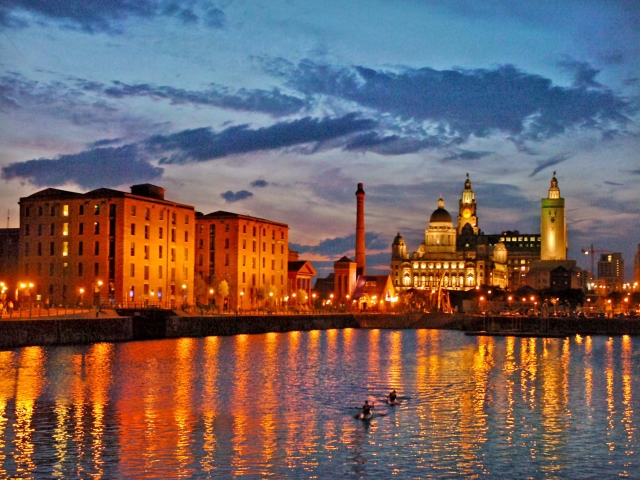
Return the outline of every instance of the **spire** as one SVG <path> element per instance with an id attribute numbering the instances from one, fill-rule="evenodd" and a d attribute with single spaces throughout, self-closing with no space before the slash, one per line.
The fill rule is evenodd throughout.
<path id="1" fill-rule="evenodd" d="M 438 201 L 438 208 L 444 208 L 444 201 L 442 197 L 442 193 Z"/>
<path id="2" fill-rule="evenodd" d="M 356 258 L 357 272 L 360 275 L 366 275 L 366 250 L 364 212 L 364 207 L 365 193 L 363 187 L 363 183 L 358 183 L 356 192 L 357 202 L 356 236 L 355 254 Z"/>
<path id="3" fill-rule="evenodd" d="M 560 190 L 558 186 L 558 182 L 556 178 L 556 170 L 555 172 L 554 170 L 552 179 L 551 179 L 548 198 L 551 199 L 559 199 L 560 197 Z"/>

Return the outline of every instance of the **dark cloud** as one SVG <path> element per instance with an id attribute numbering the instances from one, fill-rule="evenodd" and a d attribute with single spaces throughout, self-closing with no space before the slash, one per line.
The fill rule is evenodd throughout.
<path id="1" fill-rule="evenodd" d="M 600 70 L 595 69 L 587 62 L 581 62 L 570 58 L 566 58 L 559 61 L 558 66 L 562 69 L 570 73 L 574 76 L 574 87 L 592 87 L 599 88 L 603 86 L 595 81 L 595 77 L 599 74 Z"/>
<path id="2" fill-rule="evenodd" d="M 180 89 L 168 86 L 156 86 L 149 84 L 138 84 L 130 85 L 117 81 L 113 82 L 113 86 L 107 86 L 93 82 L 78 80 L 78 84 L 83 90 L 97 92 L 111 98 L 120 99 L 134 97 L 146 97 L 158 100 L 167 100 L 176 105 L 187 104 L 212 106 L 239 111 L 248 111 L 263 112 L 276 116 L 287 115 L 299 112 L 307 105 L 306 101 L 297 97 L 281 93 L 279 89 L 266 90 L 258 89 L 251 90 L 242 88 L 235 90 L 217 85 L 213 85 L 211 89 L 198 91 Z"/>
<path id="3" fill-rule="evenodd" d="M 605 181 L 603 182 L 605 185 L 618 186 L 624 186 L 624 184 L 614 182 L 610 181 Z"/>
<path id="4" fill-rule="evenodd" d="M 241 190 L 236 192 L 231 191 L 227 191 L 219 195 L 223 198 L 227 203 L 233 203 L 253 196 L 252 192 L 245 190 Z"/>
<path id="5" fill-rule="evenodd" d="M 262 179 L 257 179 L 250 183 L 250 186 L 253 187 L 262 188 L 267 186 L 268 184 L 268 182 Z"/>
<path id="6" fill-rule="evenodd" d="M 613 123 L 626 123 L 634 110 L 627 101 L 594 81 L 597 72 L 587 64 L 576 62 L 571 64 L 576 77 L 576 85 L 568 88 L 554 86 L 550 80 L 541 76 L 523 72 L 509 64 L 492 69 L 456 70 L 437 70 L 430 68 L 384 71 L 358 66 L 350 68 L 317 63 L 310 60 L 303 60 L 296 66 L 280 59 L 265 64 L 265 70 L 284 78 L 289 86 L 306 95 L 326 95 L 343 99 L 377 111 L 382 115 L 391 115 L 403 121 L 421 122 L 425 121 L 435 124 L 440 147 L 443 138 L 466 140 L 471 135 L 483 137 L 497 131 L 534 140 L 540 140 L 564 133 L 567 128 L 596 128 Z M 396 139 L 371 135 L 360 139 L 357 145 L 379 145 Z"/>
<path id="7" fill-rule="evenodd" d="M 271 126 L 252 130 L 246 125 L 230 127 L 218 133 L 213 132 L 210 128 L 187 130 L 171 135 L 156 135 L 145 142 L 151 152 L 162 155 L 161 164 L 200 162 L 233 155 L 268 150 L 275 150 L 310 143 L 318 143 L 342 137 L 364 130 L 369 130 L 377 125 L 373 120 L 359 118 L 356 114 L 348 114 L 342 117 L 318 119 L 307 117 L 297 120 L 277 123 Z"/>
<path id="8" fill-rule="evenodd" d="M 346 236 L 326 239 L 321 241 L 316 245 L 310 245 L 290 244 L 291 249 L 300 253 L 312 253 L 330 257 L 336 257 L 336 261 L 340 257 L 355 250 L 355 233 Z M 373 232 L 368 232 L 365 234 L 366 244 L 366 248 L 372 251 L 390 248 L 391 240 L 385 239 L 380 234 Z"/>
<path id="9" fill-rule="evenodd" d="M 529 176 L 532 177 L 541 171 L 551 166 L 553 166 L 563 162 L 571 158 L 571 155 L 563 153 L 551 157 L 544 161 L 538 161 L 537 166 L 532 172 Z"/>
<path id="10" fill-rule="evenodd" d="M 121 143 L 123 139 L 119 138 L 114 138 L 116 139 L 103 139 L 93 142 L 89 144 L 89 148 L 94 148 L 103 147 L 116 144 Z"/>
<path id="11" fill-rule="evenodd" d="M 173 17 L 185 24 L 191 25 L 199 22 L 201 16 L 205 25 L 212 28 L 222 28 L 226 22 L 226 16 L 222 10 L 208 6 L 202 11 L 193 9 L 198 5 L 190 1 L 188 7 L 184 8 L 172 0 L 55 0 L 48 1 L 35 0 L 4 0 L 0 6 L 0 26 L 12 28 L 23 27 L 27 25 L 26 21 L 16 15 L 25 12 L 45 20 L 52 21 L 66 28 L 74 28 L 90 33 L 121 33 L 123 23 L 131 18 L 152 18 L 160 16 Z"/>
<path id="12" fill-rule="evenodd" d="M 447 156 L 442 159 L 442 161 L 467 160 L 475 160 L 480 159 L 487 156 L 493 152 L 483 151 L 475 151 L 461 150 L 457 152 Z"/>
<path id="13" fill-rule="evenodd" d="M 369 151 L 383 155 L 399 155 L 411 153 L 415 153 L 428 148 L 434 148 L 445 145 L 449 141 L 438 136 L 426 136 L 426 138 L 420 138 L 409 136 L 387 135 L 382 135 L 377 132 L 368 132 L 364 134 L 359 135 L 348 141 L 344 147 L 345 151 L 359 151 L 364 152 Z"/>
<path id="14" fill-rule="evenodd" d="M 138 147 L 134 145 L 127 145 L 116 148 L 98 148 L 75 154 L 62 155 L 55 159 L 35 159 L 20 163 L 14 163 L 2 168 L 2 179 L 9 180 L 21 178 L 38 187 L 44 186 L 51 187 L 74 183 L 82 188 L 91 189 L 102 187 L 114 187 L 133 182 L 142 183 L 154 180 L 162 176 L 163 169 L 152 165 L 139 157 Z"/>

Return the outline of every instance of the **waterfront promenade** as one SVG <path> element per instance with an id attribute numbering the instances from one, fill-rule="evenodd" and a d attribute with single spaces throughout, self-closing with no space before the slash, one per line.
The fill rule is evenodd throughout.
<path id="1" fill-rule="evenodd" d="M 411 313 L 399 314 L 371 313 L 328 313 L 322 312 L 302 313 L 201 315 L 191 314 L 179 310 L 141 309 L 104 310 L 88 309 L 61 309 L 49 309 L 46 315 L 27 317 L 28 311 L 15 311 L 10 315 L 4 314 L 0 323 L 0 349 L 8 349 L 35 345 L 46 346 L 163 339 L 168 338 L 221 336 L 275 332 L 322 330 L 349 328 L 382 329 L 442 329 L 461 330 L 474 335 L 553 337 L 578 334 L 589 335 L 640 335 L 640 319 L 613 319 L 539 318 Z"/>

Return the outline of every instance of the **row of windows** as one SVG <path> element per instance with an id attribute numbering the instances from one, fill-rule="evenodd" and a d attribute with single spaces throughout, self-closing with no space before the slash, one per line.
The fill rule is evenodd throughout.
<path id="1" fill-rule="evenodd" d="M 69 242 L 62 242 L 62 256 L 69 256 Z M 52 256 L 56 255 L 56 242 L 49 242 L 49 255 Z M 80 256 L 84 255 L 84 241 L 79 241 L 77 253 Z M 37 256 L 43 256 L 43 251 L 44 251 L 42 242 L 38 242 L 37 247 Z M 96 241 L 94 244 L 94 255 L 100 255 L 100 242 Z M 30 250 L 30 243 L 26 242 L 25 245 L 24 256 L 29 257 L 31 253 Z M 144 245 L 144 258 L 149 259 L 150 245 Z M 175 248 L 170 248 L 170 257 L 171 261 L 176 261 L 176 252 Z M 184 247 L 184 260 L 188 262 L 189 256 L 189 249 Z M 158 246 L 158 258 L 163 259 L 163 246 Z M 131 256 L 135 256 L 135 243 L 132 241 L 130 250 Z M 114 252 L 110 252 L 111 257 Z"/>
<path id="2" fill-rule="evenodd" d="M 56 216 L 58 211 L 58 205 L 52 205 L 46 209 L 41 205 L 37 207 L 37 216 L 41 217 L 47 213 L 51 216 Z M 100 215 L 101 211 L 101 204 L 96 204 L 90 207 L 93 211 L 94 215 Z M 36 208 L 35 206 L 25 206 L 25 217 L 29 217 L 33 214 L 32 209 Z M 151 209 L 145 206 L 144 211 L 144 220 L 150 220 L 151 216 Z M 66 217 L 69 216 L 69 205 L 62 205 L 62 216 Z M 78 205 L 78 215 L 84 215 L 85 211 L 85 204 Z M 177 212 L 171 212 L 171 220 L 174 225 L 177 223 Z M 160 209 L 158 212 L 158 220 L 164 220 L 164 209 Z M 131 216 L 136 216 L 137 210 L 136 205 L 131 205 Z M 110 214 L 114 215 L 115 204 L 110 204 Z M 189 224 L 190 215 L 184 215 L 184 223 Z"/>
<path id="3" fill-rule="evenodd" d="M 215 235 L 216 231 L 216 224 L 209 224 L 209 235 Z M 205 224 L 201 223 L 198 228 L 200 234 L 204 234 Z M 225 222 L 224 227 L 224 232 L 230 232 L 230 224 Z M 252 236 L 257 237 L 257 227 L 253 225 L 252 230 Z M 271 229 L 271 237 L 274 241 L 276 238 L 276 231 Z M 267 232 L 266 228 L 262 227 L 262 236 L 266 238 Z M 247 234 L 247 225 L 242 225 L 242 233 Z M 280 231 L 280 239 L 284 241 L 284 231 Z"/>
<path id="4" fill-rule="evenodd" d="M 204 254 L 198 254 L 197 266 L 204 266 Z M 229 254 L 225 254 L 224 259 L 224 265 L 227 266 L 229 265 L 230 258 Z M 210 252 L 209 259 L 210 263 L 213 263 L 215 260 L 214 253 Z M 271 259 L 271 269 L 275 271 L 276 265 L 275 267 L 276 263 L 275 259 Z M 242 266 L 246 268 L 246 257 L 244 254 L 242 257 Z M 252 268 L 256 269 L 256 257 L 252 257 Z M 262 257 L 262 268 L 266 268 L 266 259 Z M 280 259 L 280 269 L 284 269 L 284 259 Z M 185 251 L 185 260 L 187 260 L 186 255 Z"/>
<path id="5" fill-rule="evenodd" d="M 502 242 L 520 242 L 525 241 L 525 242 L 529 241 L 534 242 L 541 242 L 541 237 L 533 237 L 535 236 L 528 237 L 524 236 L 526 237 L 501 237 L 500 240 Z"/>
<path id="6" fill-rule="evenodd" d="M 204 239 L 200 238 L 198 242 L 198 249 L 204 249 Z M 226 238 L 224 241 L 224 248 L 229 250 L 230 246 L 230 239 Z M 215 244 L 215 237 L 210 238 L 210 250 L 214 250 Z M 252 243 L 252 251 L 254 252 L 258 251 L 256 250 L 257 244 L 255 240 Z M 242 241 L 242 249 L 246 250 L 247 241 L 244 238 Z M 271 248 L 271 253 L 274 254 L 276 253 L 276 245 L 272 243 Z M 262 251 L 266 253 L 266 242 L 262 242 Z M 284 254 L 284 246 L 282 243 L 281 248 L 281 254 Z M 187 238 L 185 234 L 185 242 Z"/>
<path id="7" fill-rule="evenodd" d="M 420 269 L 418 268 L 424 269 L 428 268 L 431 269 L 435 268 L 454 269 L 458 268 L 463 269 L 464 267 L 464 262 L 439 262 L 435 263 L 431 262 L 432 263 L 421 262 L 423 263 L 413 262 L 413 269 Z"/>
<path id="8" fill-rule="evenodd" d="M 69 264 L 65 262 L 61 264 L 62 269 L 60 271 L 60 265 L 56 269 L 56 263 L 48 263 L 48 270 L 50 278 L 56 275 L 68 276 L 69 272 Z M 77 266 L 77 277 L 83 277 L 85 272 L 84 263 L 80 262 Z M 93 264 L 93 276 L 97 278 L 100 274 L 100 264 L 97 262 Z M 42 276 L 43 272 L 43 263 L 37 263 L 35 272 L 37 276 Z M 30 275 L 30 264 L 26 263 L 24 266 L 25 275 Z"/>
<path id="9" fill-rule="evenodd" d="M 144 265 L 142 269 L 143 273 L 143 280 L 149 280 L 150 276 L 150 265 Z M 132 263 L 130 265 L 129 274 L 131 278 L 136 278 L 136 264 Z M 176 268 L 172 266 L 169 270 L 170 275 L 169 278 L 170 281 L 176 281 Z M 163 280 L 163 266 L 158 266 L 157 277 L 159 280 Z M 184 266 L 182 280 L 188 280 L 188 268 Z"/>

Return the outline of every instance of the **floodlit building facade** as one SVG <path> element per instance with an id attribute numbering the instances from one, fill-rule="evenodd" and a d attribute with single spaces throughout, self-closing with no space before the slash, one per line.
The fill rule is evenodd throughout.
<path id="1" fill-rule="evenodd" d="M 196 240 L 195 248 L 196 254 L 195 271 L 214 292 L 214 300 L 225 302 L 225 307 L 229 309 L 252 309 L 264 305 L 283 305 L 287 292 L 288 260 L 288 225 L 264 219 L 222 211 L 218 211 L 205 215 L 198 213 L 197 217 Z M 215 292 L 216 285 L 226 280 L 229 294 L 222 296 Z"/>
<path id="2" fill-rule="evenodd" d="M 136 304 L 159 304 L 172 307 L 184 303 L 192 303 L 193 295 L 195 212 L 194 207 L 165 200 L 163 188 L 148 184 L 131 186 L 131 193 L 104 188 L 97 189 L 83 194 L 50 188 L 20 199 L 20 240 L 19 257 L 20 281 L 27 286 L 24 294 L 32 301 L 53 305 L 64 304 L 110 303 L 115 305 Z"/>
<path id="3" fill-rule="evenodd" d="M 615 252 L 613 253 L 601 254 L 600 259 L 597 264 L 598 274 L 598 280 L 611 290 L 621 290 L 624 283 L 624 261 L 620 252 Z"/>

